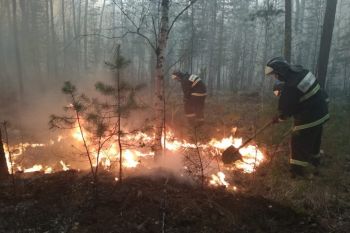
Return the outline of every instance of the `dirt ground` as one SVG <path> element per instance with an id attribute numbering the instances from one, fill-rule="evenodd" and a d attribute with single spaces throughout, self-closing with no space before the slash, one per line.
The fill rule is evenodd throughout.
<path id="1" fill-rule="evenodd" d="M 96 192 L 87 173 L 72 171 L 62 172 L 46 175 L 38 173 L 29 175 L 23 173 L 21 177 L 16 177 L 16 187 L 15 194 L 11 183 L 2 183 L 0 191 L 0 232 L 105 232 L 126 233 L 143 232 L 147 233 L 156 232 L 180 233 L 189 232 L 207 233 L 232 232 L 261 233 L 265 232 L 316 233 L 328 232 L 317 221 L 304 214 L 298 214 L 290 208 L 258 196 L 250 196 L 245 194 L 229 192 L 222 187 L 208 188 L 202 188 L 162 170 L 154 170 L 153 175 L 130 177 L 124 180 L 123 184 L 117 183 L 111 174 L 101 174 Z"/>

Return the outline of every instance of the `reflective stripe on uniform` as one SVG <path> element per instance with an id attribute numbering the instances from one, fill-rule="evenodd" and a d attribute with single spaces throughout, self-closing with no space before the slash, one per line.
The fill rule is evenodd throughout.
<path id="1" fill-rule="evenodd" d="M 290 159 L 290 164 L 297 165 L 305 167 L 306 167 L 310 164 L 308 162 L 300 161 L 301 160 Z"/>
<path id="2" fill-rule="evenodd" d="M 313 85 L 316 80 L 316 78 L 310 71 L 299 83 L 297 86 L 298 89 L 304 93 L 306 93 L 311 86 Z"/>
<path id="3" fill-rule="evenodd" d="M 192 75 L 194 74 L 190 75 L 189 80 L 189 81 L 193 82 L 199 77 L 196 75 Z"/>
<path id="4" fill-rule="evenodd" d="M 200 81 L 202 80 L 198 77 L 194 82 L 192 85 L 193 88 L 199 81 Z"/>
<path id="5" fill-rule="evenodd" d="M 320 85 L 318 83 L 313 89 L 304 95 L 299 99 L 299 102 L 302 102 L 308 99 L 312 96 L 316 94 L 320 89 Z"/>
<path id="6" fill-rule="evenodd" d="M 205 96 L 208 94 L 206 93 L 191 93 L 192 96 Z"/>
<path id="7" fill-rule="evenodd" d="M 323 123 L 327 120 L 328 120 L 330 116 L 331 115 L 327 114 L 325 116 L 313 122 L 306 124 L 295 126 L 293 127 L 293 131 L 301 130 L 304 129 L 313 127 L 319 125 Z"/>

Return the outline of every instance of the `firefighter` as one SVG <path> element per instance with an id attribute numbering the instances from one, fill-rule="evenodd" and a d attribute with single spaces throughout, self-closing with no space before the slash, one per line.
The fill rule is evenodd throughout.
<path id="1" fill-rule="evenodd" d="M 292 130 L 291 143 L 291 148 L 290 169 L 292 177 L 301 176 L 305 176 L 309 168 L 316 167 L 320 164 L 320 149 L 323 125 L 329 118 L 328 107 L 326 98 L 326 94 L 321 88 L 319 83 L 314 75 L 308 70 L 299 65 L 290 65 L 283 57 L 277 57 L 269 60 L 265 68 L 265 75 L 272 77 L 282 83 L 279 88 L 280 92 L 278 107 L 278 114 L 272 119 L 275 124 L 293 116 L 294 120 L 294 125 Z"/>
<path id="2" fill-rule="evenodd" d="M 172 79 L 179 81 L 181 84 L 183 92 L 184 111 L 189 123 L 195 127 L 203 124 L 204 120 L 204 113 L 203 113 L 205 102 L 206 94 L 207 96 L 205 83 L 196 75 L 192 74 L 184 73 L 180 71 L 174 71 L 172 74 Z"/>

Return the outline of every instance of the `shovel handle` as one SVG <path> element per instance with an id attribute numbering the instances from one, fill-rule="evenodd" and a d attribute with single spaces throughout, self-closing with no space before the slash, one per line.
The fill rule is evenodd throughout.
<path id="1" fill-rule="evenodd" d="M 263 127 L 256 131 L 254 135 L 246 140 L 243 144 L 242 142 L 242 145 L 238 148 L 236 149 L 238 150 L 242 148 L 246 145 L 252 140 L 259 134 L 262 132 L 271 125 L 273 124 L 273 123 L 272 119 L 271 121 L 267 122 Z"/>

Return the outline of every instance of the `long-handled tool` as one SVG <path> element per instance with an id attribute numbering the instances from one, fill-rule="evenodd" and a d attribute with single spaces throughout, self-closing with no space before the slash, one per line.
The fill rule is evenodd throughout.
<path id="1" fill-rule="evenodd" d="M 232 145 L 225 150 L 222 154 L 222 160 L 224 164 L 229 164 L 242 158 L 241 153 L 240 155 L 239 150 L 245 146 L 259 134 L 265 130 L 267 128 L 273 124 L 273 120 L 264 125 L 263 127 L 256 131 L 254 135 L 242 143 L 242 145 L 237 148 L 236 148 L 233 146 Z"/>

